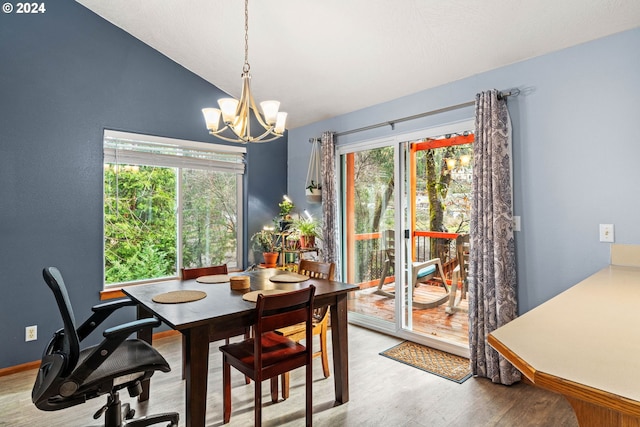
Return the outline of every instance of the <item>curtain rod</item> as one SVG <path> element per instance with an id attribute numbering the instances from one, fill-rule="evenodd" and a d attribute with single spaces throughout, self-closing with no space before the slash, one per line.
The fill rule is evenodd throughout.
<path id="1" fill-rule="evenodd" d="M 454 105 L 414 115 L 396 119 L 346 131 L 336 133 L 335 136 L 337 137 L 359 132 L 373 129 L 385 126 L 391 126 L 391 130 L 395 130 L 395 124 L 416 119 L 450 111 L 475 105 L 475 100 Z M 510 96 L 517 96 L 521 93 L 519 89 L 515 88 L 507 91 L 502 91 L 498 93 L 498 99 L 504 99 Z"/>

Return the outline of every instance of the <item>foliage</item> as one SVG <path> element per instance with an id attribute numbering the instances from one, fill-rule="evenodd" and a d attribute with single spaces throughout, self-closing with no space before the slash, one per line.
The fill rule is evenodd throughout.
<path id="1" fill-rule="evenodd" d="M 182 173 L 183 195 L 183 216 L 182 234 L 183 246 L 183 265 L 189 268 L 223 264 L 236 259 L 237 216 L 236 211 L 236 176 L 231 173 L 218 172 L 203 170 L 184 169 Z"/>
<path id="2" fill-rule="evenodd" d="M 120 165 L 118 169 L 110 168 L 105 170 L 105 198 L 104 202 L 105 228 L 105 283 L 112 283 L 138 280 L 143 278 L 169 276 L 176 274 L 176 225 L 175 208 L 176 190 L 175 173 L 171 169 L 146 166 L 134 167 Z"/>
<path id="3" fill-rule="evenodd" d="M 289 216 L 294 207 L 294 204 L 289 200 L 283 200 L 283 201 L 279 203 L 280 213 L 281 218 L 285 218 Z"/>
<path id="4" fill-rule="evenodd" d="M 314 180 L 311 180 L 311 181 L 310 185 L 306 187 L 307 190 L 322 189 L 322 187 L 320 183 L 318 183 L 316 184 Z"/>
<path id="5" fill-rule="evenodd" d="M 312 236 L 317 238 L 321 238 L 322 229 L 319 221 L 313 218 L 299 217 L 295 219 L 294 218 L 292 226 L 297 232 L 300 236 Z"/>
<path id="6" fill-rule="evenodd" d="M 105 261 L 105 280 L 106 284 L 173 276 L 177 275 L 177 169 L 162 167 L 119 165 L 108 165 L 104 171 Z M 186 169 L 182 169 L 182 265 L 189 268 L 220 264 L 236 259 L 236 233 L 237 227 L 236 204 L 236 175 L 231 173 Z"/>
<path id="7" fill-rule="evenodd" d="M 278 234 L 274 230 L 270 229 L 262 229 L 254 234 L 251 238 L 253 245 L 254 250 L 264 252 L 275 252 L 279 250 L 278 241 Z"/>

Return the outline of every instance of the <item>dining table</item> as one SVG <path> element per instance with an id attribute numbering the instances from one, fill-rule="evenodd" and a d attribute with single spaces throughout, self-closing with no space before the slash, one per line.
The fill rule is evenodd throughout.
<path id="1" fill-rule="evenodd" d="M 256 269 L 256 270 L 229 274 L 249 276 L 250 288 L 243 290 L 232 290 L 229 282 L 215 283 L 202 283 L 197 280 L 171 280 L 149 284 L 130 286 L 121 289 L 125 294 L 137 303 L 137 318 L 144 318 L 154 316 L 171 328 L 183 334 L 184 352 L 185 401 L 186 427 L 204 427 L 206 418 L 209 343 L 245 330 L 255 323 L 255 303 L 244 299 L 243 294 L 253 291 L 269 290 L 291 291 L 315 285 L 314 308 L 329 307 L 331 323 L 331 343 L 333 351 L 334 385 L 336 405 L 346 403 L 349 399 L 347 304 L 348 293 L 357 290 L 358 286 L 337 281 L 315 278 L 292 282 L 276 280 L 273 276 L 290 273 L 277 269 Z M 177 303 L 156 302 L 158 296 L 176 292 L 177 291 L 194 291 L 206 294 L 203 298 L 189 302 Z M 152 332 L 144 329 L 137 336 L 147 342 L 152 343 Z M 139 400 L 149 399 L 150 385 L 147 379 Z"/>

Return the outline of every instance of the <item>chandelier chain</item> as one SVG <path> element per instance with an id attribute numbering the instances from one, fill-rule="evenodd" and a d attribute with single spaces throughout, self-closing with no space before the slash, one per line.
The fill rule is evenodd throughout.
<path id="1" fill-rule="evenodd" d="M 250 66 L 248 60 L 248 0 L 245 0 L 245 59 L 243 67 L 243 71 L 245 72 L 249 72 Z"/>

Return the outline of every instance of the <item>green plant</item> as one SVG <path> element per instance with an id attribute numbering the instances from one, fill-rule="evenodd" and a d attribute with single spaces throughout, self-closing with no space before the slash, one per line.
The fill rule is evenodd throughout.
<path id="1" fill-rule="evenodd" d="M 279 250 L 277 243 L 277 234 L 273 230 L 267 229 L 262 229 L 254 234 L 251 238 L 254 250 L 265 252 L 275 252 Z"/>
<path id="2" fill-rule="evenodd" d="M 280 213 L 281 218 L 285 218 L 289 216 L 294 207 L 294 203 L 289 200 L 283 200 L 283 201 L 279 203 Z"/>
<path id="3" fill-rule="evenodd" d="M 312 236 L 317 238 L 321 238 L 321 233 L 322 231 L 320 223 L 314 218 L 299 217 L 299 218 L 293 220 L 292 227 L 297 230 L 300 236 Z"/>
<path id="4" fill-rule="evenodd" d="M 311 181 L 310 185 L 305 188 L 310 191 L 316 189 L 321 190 L 322 188 L 321 184 L 320 183 L 316 184 L 314 180 L 311 180 Z"/>

